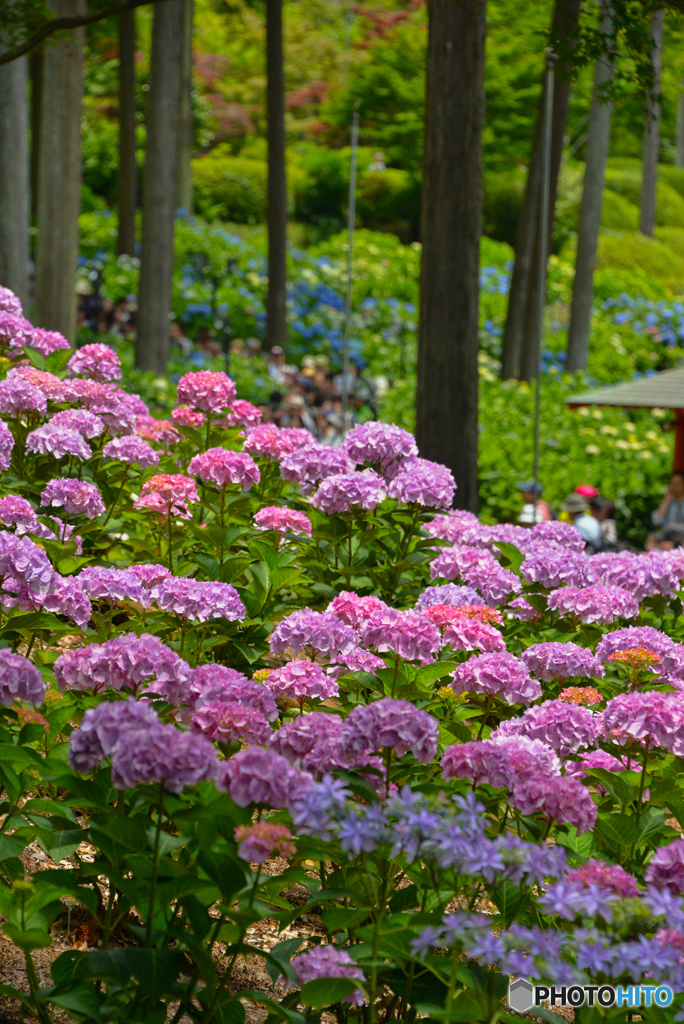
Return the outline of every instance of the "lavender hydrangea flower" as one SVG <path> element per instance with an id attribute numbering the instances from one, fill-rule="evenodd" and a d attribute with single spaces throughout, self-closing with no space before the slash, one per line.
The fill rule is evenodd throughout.
<path id="1" fill-rule="evenodd" d="M 348 474 L 354 470 L 354 464 L 347 454 L 339 448 L 314 443 L 284 455 L 280 461 L 280 472 L 283 479 L 298 484 L 305 494 L 310 494 L 320 482 L 331 476 Z"/>
<path id="2" fill-rule="evenodd" d="M 58 460 L 67 456 L 72 456 L 82 461 L 89 459 L 92 455 L 92 450 L 83 437 L 78 431 L 65 427 L 56 426 L 52 424 L 46 424 L 28 433 L 26 440 L 26 451 L 50 456 Z"/>
<path id="3" fill-rule="evenodd" d="M 480 597 L 474 589 L 457 585 L 452 583 L 427 587 L 419 596 L 415 607 L 417 611 L 436 604 L 457 607 L 464 605 L 477 605 Z"/>
<path id="4" fill-rule="evenodd" d="M 127 569 L 115 569 L 98 566 L 90 566 L 81 570 L 77 577 L 78 582 L 92 600 L 102 599 L 111 603 L 128 600 L 138 603 L 146 604 L 141 582 L 135 574 Z"/>
<path id="5" fill-rule="evenodd" d="M 52 478 L 41 493 L 41 506 L 53 505 L 64 508 L 64 512 L 68 515 L 84 515 L 89 519 L 93 519 L 104 513 L 105 507 L 97 487 L 93 484 L 73 478 Z"/>
<path id="6" fill-rule="evenodd" d="M 531 541 L 559 545 L 567 549 L 581 553 L 585 550 L 585 542 L 576 529 L 572 524 L 559 521 L 545 521 L 534 525 L 530 532 Z"/>
<path id="7" fill-rule="evenodd" d="M 0 414 L 14 417 L 23 412 L 35 411 L 41 414 L 45 414 L 47 407 L 47 399 L 41 390 L 33 384 L 14 373 L 10 373 L 4 380 L 0 380 Z"/>
<path id="8" fill-rule="evenodd" d="M 288 762 L 308 771 L 317 778 L 333 768 L 341 766 L 341 755 L 338 750 L 339 742 L 345 731 L 345 724 L 341 716 L 315 711 L 290 721 L 285 721 L 272 737 L 269 747 L 285 758 Z"/>
<path id="9" fill-rule="evenodd" d="M 45 695 L 46 687 L 40 672 L 28 659 L 5 648 L 0 650 L 0 703 L 7 707 L 11 707 L 17 699 L 38 706 L 42 704 Z"/>
<path id="10" fill-rule="evenodd" d="M 0 312 L 7 313 L 20 317 L 22 316 L 22 307 L 19 298 L 8 288 L 0 285 Z"/>
<path id="11" fill-rule="evenodd" d="M 679 694 L 663 693 L 656 691 L 622 693 L 607 702 L 603 717 L 603 728 L 605 735 L 630 738 L 641 744 L 653 747 L 663 747 L 676 756 L 684 756 L 684 705 Z"/>
<path id="12" fill-rule="evenodd" d="M 360 981 L 364 981 L 364 974 L 361 968 L 356 965 L 347 950 L 329 945 L 313 947 L 294 959 L 293 964 L 299 985 L 303 985 L 307 982 L 321 978 L 346 978 Z M 349 1002 L 358 1007 L 363 1006 L 365 1000 L 364 993 L 357 989 L 341 1001 Z"/>
<path id="13" fill-rule="evenodd" d="M 610 623 L 616 618 L 632 618 L 638 614 L 638 603 L 632 594 L 618 587 L 597 584 L 592 586 L 581 588 L 567 586 L 553 591 L 548 595 L 548 609 L 558 612 L 562 616 L 572 615 L 586 623 Z"/>
<path id="14" fill-rule="evenodd" d="M 522 716 L 503 722 L 495 735 L 521 735 L 540 740 L 552 748 L 564 758 L 571 753 L 577 753 L 581 748 L 595 746 L 601 732 L 601 718 L 584 707 L 569 704 L 559 700 L 549 700 L 539 705 L 526 709 Z"/>
<path id="15" fill-rule="evenodd" d="M 92 606 L 88 596 L 76 578 L 72 577 L 62 577 L 55 573 L 51 591 L 45 595 L 42 606 L 45 611 L 64 616 L 76 623 L 81 629 L 85 629 L 92 616 Z"/>
<path id="16" fill-rule="evenodd" d="M 574 825 L 579 834 L 591 829 L 595 823 L 598 811 L 589 791 L 578 780 L 568 777 L 552 777 L 548 779 L 540 778 L 531 778 L 523 780 L 515 785 L 512 794 L 512 802 L 525 816 L 539 812 L 554 819 L 559 824 L 568 823 Z"/>
<path id="17" fill-rule="evenodd" d="M 297 795 L 305 791 L 307 785 L 314 783 L 311 775 L 291 766 L 283 757 L 273 751 L 251 745 L 220 764 L 216 785 L 220 791 L 227 792 L 233 801 L 243 808 L 253 804 L 262 804 L 275 809 L 286 809 Z"/>
<path id="18" fill-rule="evenodd" d="M 443 540 L 452 545 L 460 543 L 463 535 L 468 530 L 481 527 L 478 517 L 465 510 L 455 510 L 445 515 L 437 515 L 429 522 L 423 525 L 422 529 L 431 536 Z"/>
<path id="19" fill-rule="evenodd" d="M 112 765 L 112 783 L 116 789 L 127 789 L 139 784 L 160 784 L 170 792 L 179 793 L 188 785 L 194 785 L 214 778 L 217 770 L 216 753 L 212 743 L 202 735 L 192 732 L 182 732 L 174 726 L 158 724 L 155 728 L 140 731 L 126 730 L 122 732 L 116 745 L 110 756 Z"/>
<path id="20" fill-rule="evenodd" d="M 159 453 L 154 450 L 151 445 L 135 435 L 128 435 L 115 438 L 108 442 L 102 449 L 102 456 L 105 458 L 124 462 L 129 465 L 138 464 L 142 469 L 159 465 Z"/>
<path id="21" fill-rule="evenodd" d="M 17 537 L 5 531 L 0 531 L 0 578 L 12 578 L 36 594 L 46 594 L 53 587 L 55 573 L 44 551 L 37 545 L 27 538 Z"/>
<path id="22" fill-rule="evenodd" d="M 321 654 L 344 654 L 353 650 L 358 646 L 357 637 L 354 631 L 333 614 L 315 612 L 308 608 L 304 608 L 292 613 L 277 624 L 269 639 L 270 650 L 275 655 L 283 654 L 289 646 L 296 654 L 308 645 Z"/>
<path id="23" fill-rule="evenodd" d="M 591 580 L 620 587 L 632 593 L 638 602 L 653 594 L 673 595 L 679 588 L 679 577 L 666 552 L 655 551 L 642 556 L 626 551 L 600 553 L 590 560 Z"/>
<path id="24" fill-rule="evenodd" d="M 523 703 L 530 704 L 541 696 L 541 687 L 538 681 L 531 678 L 524 663 L 508 652 L 483 654 L 473 657 L 456 669 L 451 686 L 456 694 L 471 692 L 482 693 L 498 696 L 509 704 Z"/>
<path id="25" fill-rule="evenodd" d="M 150 563 L 144 563 L 140 564 L 134 564 L 128 567 L 128 571 L 134 574 L 140 581 L 144 589 L 149 590 L 172 575 L 169 569 L 162 565 Z"/>
<path id="26" fill-rule="evenodd" d="M 448 747 L 440 762 L 444 778 L 448 781 L 454 778 L 467 778 L 477 785 L 488 783 L 495 787 L 505 787 L 512 790 L 516 783 L 526 778 L 548 777 L 560 774 L 560 764 L 551 747 L 542 741 L 525 736 L 500 736 L 491 736 L 489 740 L 472 741 Z"/>
<path id="27" fill-rule="evenodd" d="M 99 382 L 106 382 L 121 379 L 121 363 L 117 354 L 110 346 L 100 343 L 86 344 L 75 351 L 68 361 L 67 368 L 71 376 L 83 376 Z"/>
<path id="28" fill-rule="evenodd" d="M 438 721 L 426 712 L 416 708 L 408 701 L 392 699 L 388 697 L 367 705 L 358 705 L 353 708 L 346 721 L 345 736 L 340 747 L 346 754 L 373 752 L 389 747 L 394 748 L 398 757 L 402 757 L 409 749 L 419 763 L 428 763 L 436 756 L 438 733 Z"/>
<path id="29" fill-rule="evenodd" d="M 397 473 L 390 482 L 388 489 L 388 496 L 402 503 L 411 504 L 415 503 L 425 507 L 448 509 L 453 502 L 456 485 L 451 471 L 444 465 L 420 458 L 412 458 L 403 461 Z"/>
<path id="30" fill-rule="evenodd" d="M 372 421 L 361 425 L 357 425 L 352 428 L 342 445 L 344 451 L 356 465 L 366 463 L 379 468 L 384 473 L 399 460 L 418 455 L 418 449 L 414 438 L 411 434 L 395 425 Z"/>
<path id="31" fill-rule="evenodd" d="M 423 664 L 431 663 L 442 648 L 442 642 L 439 629 L 425 617 L 418 613 L 387 608 L 373 613 L 363 625 L 361 633 L 363 644 L 379 652 L 395 652 L 401 657 L 407 660 L 416 660 Z"/>
<path id="32" fill-rule="evenodd" d="M 217 618 L 223 618 L 229 621 L 238 621 L 245 618 L 246 610 L 235 588 L 229 584 L 212 581 L 208 582 L 170 576 L 165 578 L 152 589 L 151 598 L 163 610 L 173 612 L 185 618 L 204 622 Z"/>
<path id="33" fill-rule="evenodd" d="M 645 876 L 647 883 L 659 889 L 664 889 L 675 895 L 684 893 L 684 840 L 678 839 L 666 846 L 662 846 L 656 851 L 647 867 Z"/>
<path id="34" fill-rule="evenodd" d="M 210 663 L 192 669 L 187 703 L 196 709 L 209 702 L 218 701 L 225 703 L 235 702 L 257 709 L 267 721 L 272 722 L 278 718 L 278 708 L 273 694 L 263 685 L 247 678 L 241 673 L 226 666 L 214 663 Z"/>
<path id="35" fill-rule="evenodd" d="M 543 545 L 539 544 L 527 549 L 521 568 L 522 577 L 526 583 L 537 583 L 546 588 L 557 588 L 565 585 L 572 586 L 582 586 L 585 581 L 587 557 L 572 550 L 554 545 Z"/>
<path id="36" fill-rule="evenodd" d="M 48 419 L 48 424 L 75 430 L 87 439 L 93 439 L 102 435 L 104 428 L 104 423 L 99 417 L 85 409 L 66 409 L 56 413 Z"/>
<path id="37" fill-rule="evenodd" d="M 14 445 L 14 438 L 11 432 L 5 423 L 0 418 L 0 470 L 5 471 L 9 468 L 11 461 L 11 457 Z"/>
<path id="38" fill-rule="evenodd" d="M 0 498 L 0 522 L 5 526 L 15 526 L 17 537 L 28 532 L 32 532 L 37 523 L 36 513 L 29 501 L 18 495 L 6 495 Z"/>
<path id="39" fill-rule="evenodd" d="M 220 448 L 212 448 L 192 458 L 188 467 L 188 472 L 193 475 L 198 475 L 203 482 L 208 483 L 221 490 L 231 483 L 241 486 L 243 491 L 248 491 L 253 484 L 259 483 L 261 476 L 259 467 L 248 454 L 241 452 L 235 452 Z"/>
<path id="40" fill-rule="evenodd" d="M 684 680 L 684 646 L 675 642 L 666 634 L 650 626 L 640 626 L 638 627 L 628 627 L 610 632 L 603 636 L 596 648 L 596 658 L 605 663 L 612 654 L 634 648 L 642 648 L 651 651 L 660 656 L 661 661 L 660 666 L 661 674 L 675 685 Z"/>
<path id="41" fill-rule="evenodd" d="M 30 336 L 28 343 L 30 347 L 35 349 L 47 359 L 53 352 L 61 350 L 68 350 L 71 346 L 65 337 L 57 331 L 52 331 L 40 328 L 34 328 Z M 10 349 L 16 348 L 14 341 L 10 343 Z"/>
<path id="42" fill-rule="evenodd" d="M 313 662 L 302 660 L 292 660 L 281 667 L 273 670 L 265 681 L 266 687 L 277 697 L 300 700 L 307 698 L 325 699 L 339 695 L 339 686 L 335 681 L 326 675 L 318 665 Z"/>
<path id="43" fill-rule="evenodd" d="M 69 762 L 73 770 L 83 773 L 89 772 L 113 752 L 122 734 L 128 731 L 138 733 L 152 730 L 160 724 L 158 716 L 149 705 L 137 702 L 133 697 L 124 701 L 112 703 L 104 702 L 86 711 L 78 728 L 72 732 L 70 740 Z"/>
<path id="44" fill-rule="evenodd" d="M 499 603 L 511 593 L 519 593 L 521 589 L 520 579 L 509 570 L 503 568 L 492 555 L 485 551 L 471 547 L 459 545 L 441 551 L 430 565 L 431 579 L 443 578 L 448 580 L 460 577 L 465 583 L 479 591 L 488 604 L 495 605 Z"/>
<path id="45" fill-rule="evenodd" d="M 372 470 L 368 469 L 360 472 L 354 471 L 349 473 L 328 476 L 319 486 L 313 497 L 312 502 L 315 507 L 330 515 L 338 513 L 358 512 L 360 510 L 374 510 L 386 497 L 386 488 L 382 478 Z"/>
<path id="46" fill-rule="evenodd" d="M 236 740 L 248 745 L 266 745 L 272 734 L 272 729 L 261 712 L 256 708 L 245 705 L 236 701 L 229 702 L 211 701 L 200 706 L 194 713 L 191 720 L 192 729 L 202 733 L 211 741 L 225 743 Z"/>
<path id="47" fill-rule="evenodd" d="M 588 677 L 603 678 L 605 671 L 599 660 L 588 650 L 572 642 L 563 642 L 551 641 L 532 645 L 521 654 L 521 659 L 538 679 L 549 682 L 555 679 L 578 678 Z"/>

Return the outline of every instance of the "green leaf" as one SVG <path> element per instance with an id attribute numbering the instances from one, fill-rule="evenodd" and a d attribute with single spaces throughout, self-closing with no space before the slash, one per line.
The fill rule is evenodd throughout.
<path id="1" fill-rule="evenodd" d="M 444 662 L 436 662 L 432 664 L 424 666 L 417 671 L 416 678 L 416 682 L 428 685 L 441 678 L 453 672 L 458 667 L 455 662 L 448 661 Z"/>
<path id="2" fill-rule="evenodd" d="M 592 833 L 588 832 L 578 835 L 575 826 L 571 825 L 567 825 L 567 835 L 560 831 L 556 835 L 556 841 L 573 852 L 580 858 L 585 861 L 595 852 L 595 840 Z"/>
<path id="3" fill-rule="evenodd" d="M 0 837 L 0 862 L 19 856 L 24 850 L 28 844 L 23 840 L 15 835 L 4 835 Z"/>
<path id="4" fill-rule="evenodd" d="M 302 944 L 303 939 L 299 938 L 294 938 L 279 942 L 271 949 L 271 955 L 275 960 L 288 965 L 291 959 Z M 276 983 L 280 973 L 283 973 L 274 962 L 266 962 L 266 970 L 272 982 Z"/>
<path id="5" fill-rule="evenodd" d="M 52 940 L 47 930 L 40 928 L 21 929 L 18 925 L 10 922 L 5 922 L 2 927 L 4 934 L 20 949 L 25 952 L 30 952 L 35 949 L 46 948 L 52 944 Z"/>
<path id="6" fill-rule="evenodd" d="M 207 875 L 220 889 L 223 899 L 227 901 L 236 893 L 243 889 L 246 883 L 245 873 L 237 863 L 225 855 L 219 855 L 210 850 L 203 850 L 198 857 L 198 864 Z"/>
<path id="7" fill-rule="evenodd" d="M 525 912 L 530 904 L 530 896 L 528 891 L 522 891 L 520 886 L 509 880 L 504 880 L 492 897 L 493 901 L 499 910 L 506 925 L 510 924 L 514 919 Z"/>
<path id="8" fill-rule="evenodd" d="M 77 1013 L 96 1020 L 100 1020 L 100 1002 L 96 988 L 92 984 L 84 983 L 70 986 L 65 992 L 53 991 L 49 993 L 49 1002 L 64 1009 Z"/>
<path id="9" fill-rule="evenodd" d="M 404 888 L 396 891 L 389 902 L 389 908 L 390 912 L 395 913 L 407 910 L 417 906 L 420 900 L 417 887 L 414 883 Z"/>
<path id="10" fill-rule="evenodd" d="M 642 814 L 638 821 L 638 826 L 644 839 L 656 833 L 660 832 L 665 824 L 666 816 L 666 812 L 664 808 L 660 808 L 649 806 Z"/>
<path id="11" fill-rule="evenodd" d="M 320 1009 L 340 1003 L 346 997 L 359 988 L 359 982 L 346 978 L 319 978 L 308 982 L 302 988 L 300 994 L 301 1001 L 314 1009 Z"/>
<path id="12" fill-rule="evenodd" d="M 612 850 L 633 846 L 641 841 L 641 832 L 634 818 L 620 812 L 609 814 L 599 814 L 595 825 L 594 830 Z"/>
<path id="13" fill-rule="evenodd" d="M 498 548 L 502 553 L 504 557 L 501 561 L 502 566 L 519 575 L 521 566 L 525 556 L 521 551 L 512 544 L 505 542 L 497 542 L 493 545 Z"/>
<path id="14" fill-rule="evenodd" d="M 138 981 L 146 996 L 154 1002 L 171 990 L 183 966 L 185 959 L 182 952 L 170 950 L 144 949 L 129 947 L 125 950 L 127 966 L 130 972 Z"/>
<path id="15" fill-rule="evenodd" d="M 34 751 L 30 748 L 18 747 L 11 744 L 0 743 L 0 763 L 19 764 L 22 768 L 31 767 L 41 767 L 43 763 L 43 759 Z"/>
<path id="16" fill-rule="evenodd" d="M 252 990 L 242 990 L 240 994 L 241 999 L 246 999 L 256 1003 L 262 1005 L 268 1009 L 270 1014 L 274 1015 L 279 1020 L 284 1020 L 291 1024 L 306 1024 L 306 1019 L 303 1014 L 293 1009 L 288 1008 L 263 993 Z"/>

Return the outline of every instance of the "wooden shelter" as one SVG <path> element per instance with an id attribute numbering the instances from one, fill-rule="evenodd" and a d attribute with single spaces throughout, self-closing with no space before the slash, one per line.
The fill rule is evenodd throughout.
<path id="1" fill-rule="evenodd" d="M 631 408 L 657 408 L 673 410 L 675 414 L 675 439 L 673 465 L 673 470 L 684 470 L 684 365 L 628 382 L 613 385 L 569 397 L 566 401 L 570 408 L 575 408 L 592 405 Z"/>

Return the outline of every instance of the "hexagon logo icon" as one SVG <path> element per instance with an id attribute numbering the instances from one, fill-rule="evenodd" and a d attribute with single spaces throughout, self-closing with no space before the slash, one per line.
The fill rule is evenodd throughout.
<path id="1" fill-rule="evenodd" d="M 510 1007 L 519 1012 L 524 1012 L 534 1006 L 534 990 L 532 984 L 525 979 L 517 979 L 509 985 L 508 1002 Z"/>

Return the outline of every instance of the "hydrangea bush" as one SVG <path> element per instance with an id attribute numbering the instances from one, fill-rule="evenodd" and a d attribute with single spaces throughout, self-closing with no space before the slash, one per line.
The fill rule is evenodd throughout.
<path id="1" fill-rule="evenodd" d="M 325 449 L 303 431 L 267 427 L 222 372 L 189 373 L 178 383 L 179 411 L 168 421 L 154 419 L 141 399 L 120 387 L 118 362 L 98 345 L 72 352 L 55 332 L 33 331 L 12 293 L 2 292 L 0 563 L 0 910 L 3 933 L 25 955 L 27 987 L 0 989 L 43 1024 L 62 1010 L 78 1022 L 242 1023 L 250 1000 L 267 1010 L 269 1023 L 316 1024 L 325 1010 L 339 1021 L 514 1021 L 504 1002 L 510 977 L 550 984 L 667 984 L 676 992 L 671 1007 L 642 1010 L 642 1020 L 684 1020 L 684 663 L 681 552 L 587 556 L 576 533 L 562 524 L 484 526 L 471 514 L 452 510 L 456 485 L 447 469 L 422 460 L 410 433 L 374 422 L 353 429 L 341 449 Z M 88 940 L 52 959 L 52 985 L 41 985 L 32 953 L 51 946 L 58 922 L 87 924 Z M 235 965 L 243 957 L 261 959 L 273 985 L 241 990 Z M 47 868 L 27 874 L 22 853 L 35 843 L 48 855 Z M 254 925 L 268 918 L 280 934 L 273 947 L 254 941 Z M 575 1016 L 583 1024 L 627 1019 L 596 1006 Z M 314 911 L 317 925 L 299 933 L 290 926 Z"/>

